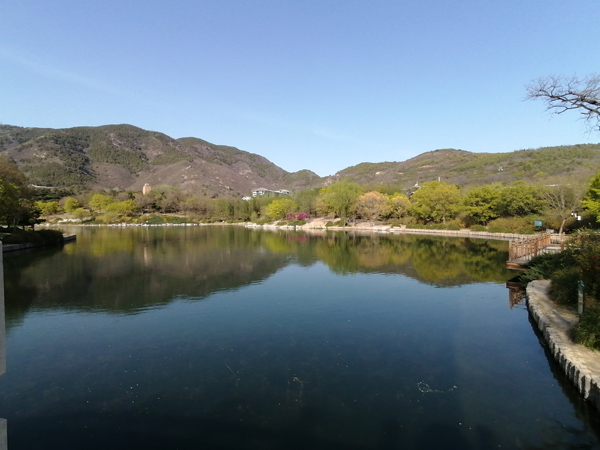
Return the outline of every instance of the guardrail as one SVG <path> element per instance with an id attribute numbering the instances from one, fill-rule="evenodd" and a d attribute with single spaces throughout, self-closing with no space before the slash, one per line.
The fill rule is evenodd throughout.
<path id="1" fill-rule="evenodd" d="M 562 251 L 564 248 L 564 235 L 558 235 L 547 232 L 541 234 L 516 240 L 510 241 L 509 246 L 509 261 L 515 261 L 520 260 L 527 261 L 536 256 L 544 253 Z"/>

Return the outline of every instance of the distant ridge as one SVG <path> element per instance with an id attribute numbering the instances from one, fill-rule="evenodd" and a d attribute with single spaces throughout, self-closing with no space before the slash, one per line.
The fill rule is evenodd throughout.
<path id="1" fill-rule="evenodd" d="M 299 190 L 319 188 L 341 179 L 345 179 L 367 186 L 392 185 L 404 190 L 415 184 L 438 179 L 464 187 L 496 182 L 507 183 L 519 180 L 549 184 L 554 180 L 566 178 L 582 183 L 600 170 L 600 144 L 584 144 L 515 151 L 506 153 L 477 153 L 453 149 L 443 149 L 427 152 L 403 162 L 362 163 L 342 170 L 330 177 L 323 178 L 309 170 L 287 172 L 262 156 L 229 146 L 218 145 L 193 137 L 174 139 L 160 132 L 144 130 L 131 125 L 122 124 L 93 127 L 79 127 L 63 129 L 29 128 L 0 124 L 0 154 L 12 158 L 34 185 L 72 188 L 77 191 L 112 189 L 140 191 L 144 184 L 173 186 L 185 190 L 193 190 L 208 197 L 228 196 L 239 197 L 247 195 L 255 188 Z"/>

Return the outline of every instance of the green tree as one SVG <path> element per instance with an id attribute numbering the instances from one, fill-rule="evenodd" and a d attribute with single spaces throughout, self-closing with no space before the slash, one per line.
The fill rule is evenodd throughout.
<path id="1" fill-rule="evenodd" d="M 85 218 L 90 218 L 91 215 L 89 211 L 83 208 L 78 208 L 72 211 L 72 213 L 74 218 L 80 220 L 87 219 Z"/>
<path id="2" fill-rule="evenodd" d="M 295 211 L 298 206 L 296 202 L 290 198 L 279 198 L 274 200 L 266 206 L 266 215 L 275 220 L 282 219 L 286 217 L 288 213 Z"/>
<path id="3" fill-rule="evenodd" d="M 119 202 L 115 202 L 108 204 L 105 208 L 107 212 L 112 212 L 116 213 L 120 215 L 131 215 L 137 212 L 138 208 L 135 200 L 126 200 Z"/>
<path id="4" fill-rule="evenodd" d="M 89 207 L 96 211 L 101 212 L 105 211 L 110 204 L 115 202 L 114 198 L 108 195 L 96 193 L 97 194 L 93 194 L 89 202 Z"/>
<path id="5" fill-rule="evenodd" d="M 332 213 L 336 216 L 345 219 L 352 216 L 355 212 L 356 205 L 356 201 L 363 191 L 362 187 L 355 183 L 344 181 L 340 181 L 320 190 L 318 201 L 322 211 L 326 213 Z"/>
<path id="6" fill-rule="evenodd" d="M 502 187 L 498 184 L 486 185 L 476 187 L 467 192 L 463 199 L 463 206 L 467 219 L 471 222 L 476 224 L 485 225 L 491 220 L 498 218 L 500 215 L 499 207 Z"/>
<path id="7" fill-rule="evenodd" d="M 35 207 L 39 209 L 42 215 L 46 216 L 56 214 L 60 212 L 61 210 L 59 202 L 55 201 L 46 201 L 48 202 L 40 201 L 35 202 Z"/>
<path id="8" fill-rule="evenodd" d="M 32 192 L 28 185 L 27 177 L 22 173 L 14 163 L 7 158 L 0 156 L 0 223 L 10 226 L 18 226 L 16 225 L 30 226 L 36 223 L 40 213 L 32 200 Z"/>
<path id="9" fill-rule="evenodd" d="M 371 191 L 359 196 L 356 202 L 356 210 L 359 217 L 370 220 L 378 220 L 389 216 L 392 210 L 392 203 L 388 196 L 379 192 Z"/>
<path id="10" fill-rule="evenodd" d="M 12 183 L 0 178 L 0 224 L 9 225 L 14 225 L 14 221 L 13 218 L 19 207 L 19 199 L 17 187 Z"/>
<path id="11" fill-rule="evenodd" d="M 515 182 L 501 190 L 501 197 L 499 201 L 499 211 L 502 216 L 518 216 L 522 217 L 531 214 L 536 214 L 541 212 L 544 206 L 544 202 L 541 197 L 541 193 L 539 189 L 533 186 L 528 185 L 523 182 Z"/>
<path id="12" fill-rule="evenodd" d="M 407 196 L 402 193 L 394 193 L 390 198 L 391 205 L 390 218 L 400 218 L 405 216 L 408 212 L 410 208 L 411 203 Z"/>
<path id="13" fill-rule="evenodd" d="M 72 197 L 67 197 L 64 201 L 64 205 L 63 207 L 66 213 L 71 213 L 82 206 L 81 205 L 80 202 L 76 199 Z"/>
<path id="14" fill-rule="evenodd" d="M 319 195 L 319 189 L 313 189 L 311 190 L 306 190 L 300 191 L 294 195 L 293 199 L 298 205 L 298 210 L 302 212 L 306 213 L 312 216 L 316 215 L 317 211 L 317 199 Z"/>
<path id="15" fill-rule="evenodd" d="M 423 184 L 413 195 L 411 199 L 412 206 L 411 211 L 416 218 L 426 221 L 440 222 L 445 223 L 446 219 L 453 218 L 458 213 L 460 204 L 460 194 L 457 186 L 439 181 L 432 181 Z"/>
<path id="16" fill-rule="evenodd" d="M 595 217 L 600 224 L 600 172 L 591 180 L 588 190 L 583 199 L 581 203 L 583 208 L 590 214 Z"/>

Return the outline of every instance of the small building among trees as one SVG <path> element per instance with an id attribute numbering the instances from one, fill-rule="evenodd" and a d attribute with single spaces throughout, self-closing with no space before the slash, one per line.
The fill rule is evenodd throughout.
<path id="1" fill-rule="evenodd" d="M 290 191 L 285 189 L 279 190 L 272 190 L 264 188 L 259 188 L 252 190 L 252 196 L 253 198 L 260 197 L 271 197 L 284 196 L 288 196 L 290 195 Z"/>

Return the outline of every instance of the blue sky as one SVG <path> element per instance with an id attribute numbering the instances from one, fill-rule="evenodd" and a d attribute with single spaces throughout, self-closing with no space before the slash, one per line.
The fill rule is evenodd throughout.
<path id="1" fill-rule="evenodd" d="M 539 77 L 549 75 L 583 76 L 600 72 L 600 2 L 596 0 L 411 0 L 407 1 L 301 0 L 102 0 L 22 0 L 0 2 L 0 123 L 20 126 L 61 128 L 125 123 L 164 133 L 175 138 L 193 136 L 262 155 L 289 172 L 309 168 L 323 177 L 362 162 L 402 161 L 435 148 L 454 148 L 477 152 L 493 152 L 600 141 L 599 133 L 589 133 L 577 113 L 550 116 L 541 101 L 524 101 L 526 84 Z"/>

